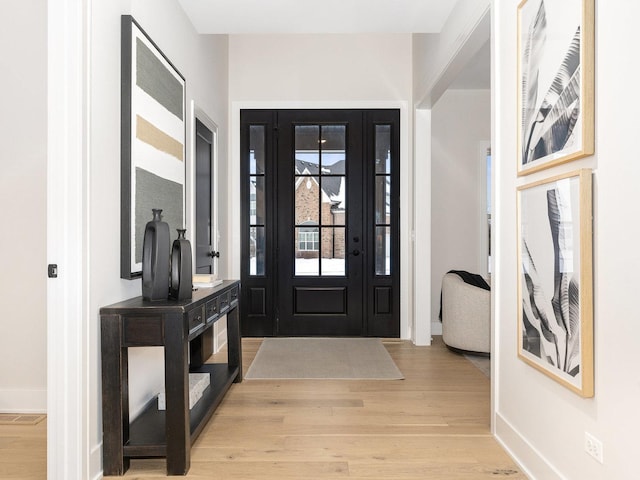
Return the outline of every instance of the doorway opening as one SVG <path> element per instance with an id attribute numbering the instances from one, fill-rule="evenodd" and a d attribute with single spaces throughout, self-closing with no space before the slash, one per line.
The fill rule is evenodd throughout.
<path id="1" fill-rule="evenodd" d="M 242 242 L 241 278 L 243 291 L 241 311 L 243 336 L 375 336 L 398 337 L 400 330 L 399 285 L 400 242 L 399 219 L 399 110 L 241 110 L 241 220 Z"/>

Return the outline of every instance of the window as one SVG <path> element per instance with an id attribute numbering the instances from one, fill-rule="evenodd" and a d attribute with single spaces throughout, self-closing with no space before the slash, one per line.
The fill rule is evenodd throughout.
<path id="1" fill-rule="evenodd" d="M 266 247 L 265 224 L 265 183 L 266 179 L 265 168 L 265 160 L 266 150 L 265 143 L 266 127 L 262 125 L 252 125 L 250 129 L 249 160 L 249 192 L 250 197 L 249 208 L 249 255 L 250 261 L 249 268 L 251 276 L 260 276 L 265 275 L 265 257 Z"/>
<path id="2" fill-rule="evenodd" d="M 319 235 L 318 228 L 308 227 L 304 228 L 298 228 L 298 249 L 301 251 L 317 251 L 319 248 Z"/>
<path id="3" fill-rule="evenodd" d="M 378 277 L 391 275 L 391 204 L 391 125 L 375 125 L 375 132 L 375 246 L 375 273 Z"/>

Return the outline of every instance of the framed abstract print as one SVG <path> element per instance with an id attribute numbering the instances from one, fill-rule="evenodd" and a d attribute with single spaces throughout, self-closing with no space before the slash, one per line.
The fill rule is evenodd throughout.
<path id="1" fill-rule="evenodd" d="M 593 397 L 593 286 L 592 261 L 592 174 L 590 169 L 584 169 L 519 187 L 517 192 L 518 230 L 518 356 L 528 364 L 584 397 Z"/>
<path id="2" fill-rule="evenodd" d="M 594 0 L 522 0 L 518 9 L 518 175 L 524 175 L 562 163 L 592 154 L 594 150 Z"/>
<path id="3" fill-rule="evenodd" d="M 146 223 L 152 219 L 152 209 L 162 209 L 162 219 L 169 224 L 170 232 L 174 235 L 177 228 L 184 228 L 185 194 L 185 79 L 130 15 L 122 15 L 121 112 L 121 277 L 129 279 L 141 276 L 143 238 Z"/>

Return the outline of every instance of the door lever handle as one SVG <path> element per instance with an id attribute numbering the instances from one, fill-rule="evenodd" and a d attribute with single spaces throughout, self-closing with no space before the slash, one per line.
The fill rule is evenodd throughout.
<path id="1" fill-rule="evenodd" d="M 207 253 L 207 256 L 213 258 L 219 258 L 220 256 L 220 252 L 218 251 L 212 251 Z"/>

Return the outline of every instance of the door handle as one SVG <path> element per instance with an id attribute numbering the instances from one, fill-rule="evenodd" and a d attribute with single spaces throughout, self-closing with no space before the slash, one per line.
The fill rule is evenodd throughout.
<path id="1" fill-rule="evenodd" d="M 214 258 L 219 258 L 220 256 L 220 252 L 218 251 L 212 251 L 205 254 L 209 257 Z"/>
<path id="2" fill-rule="evenodd" d="M 355 256 L 359 256 L 361 252 L 360 251 L 360 250 L 355 249 L 352 251 L 352 255 Z"/>

